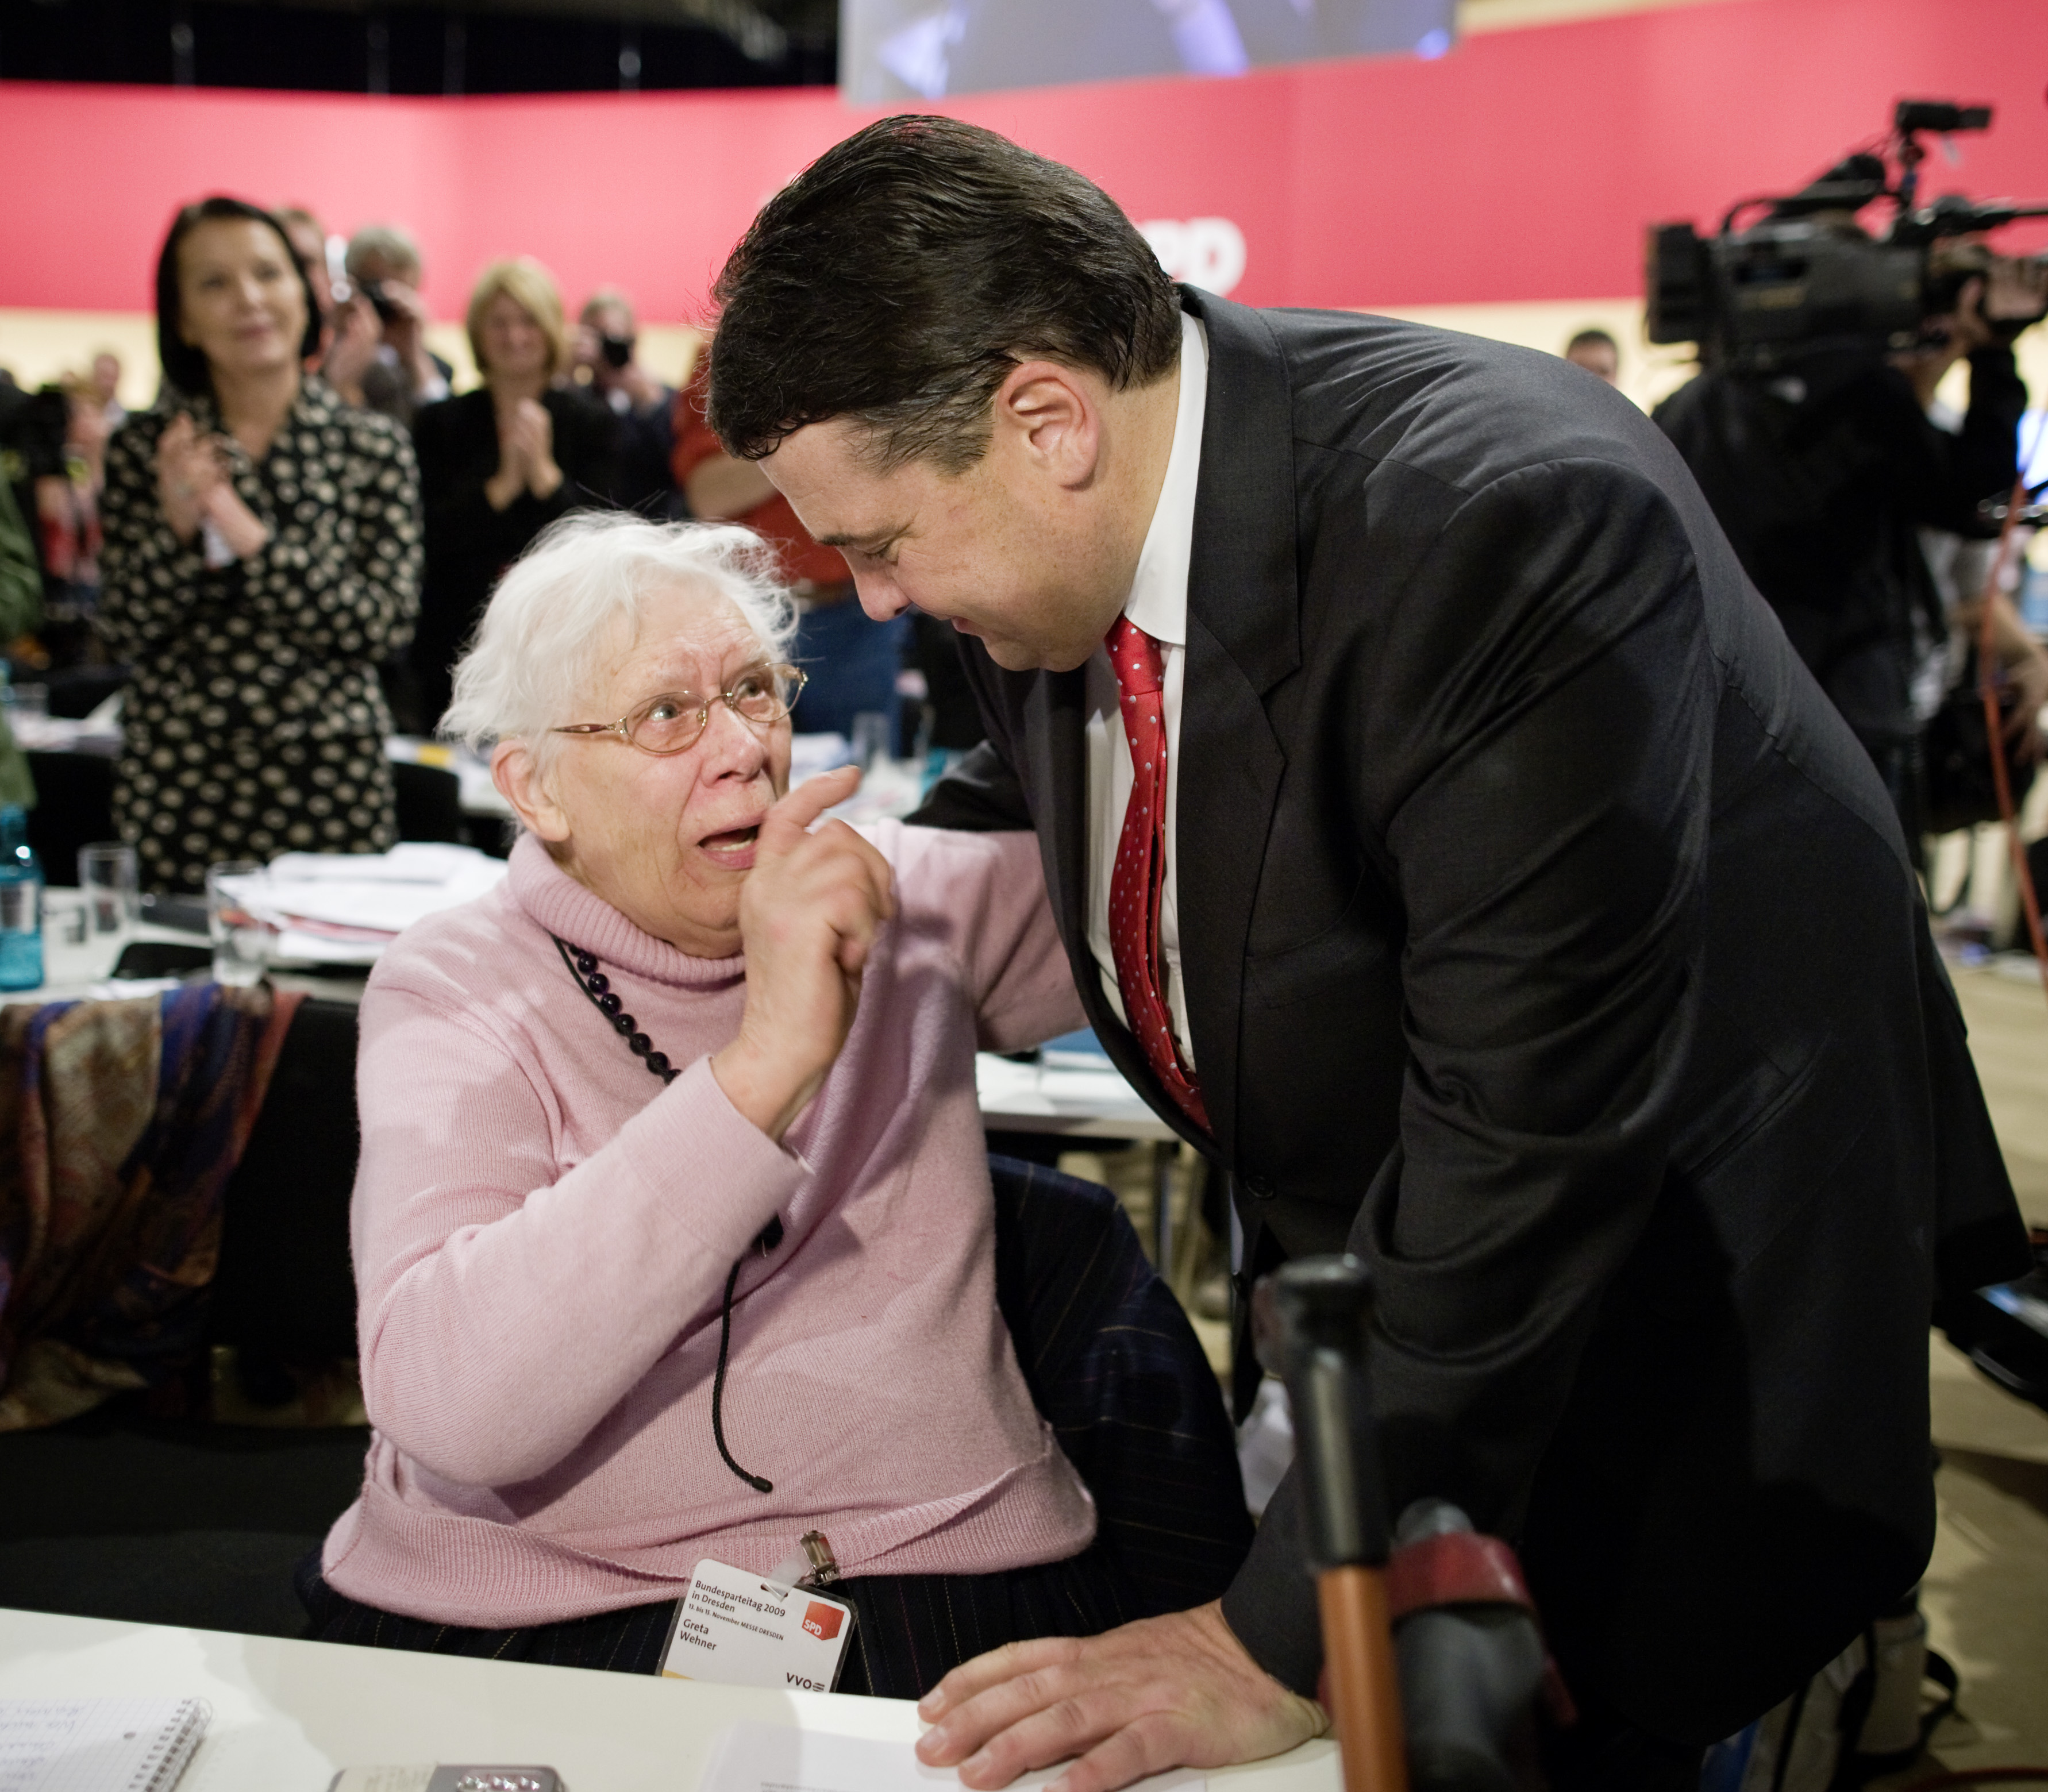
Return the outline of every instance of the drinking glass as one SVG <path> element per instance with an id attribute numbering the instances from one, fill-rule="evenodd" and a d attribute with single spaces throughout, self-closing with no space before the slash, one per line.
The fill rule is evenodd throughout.
<path id="1" fill-rule="evenodd" d="M 102 943 L 115 943 L 133 930 L 140 916 L 138 861 L 135 848 L 122 841 L 91 843 L 82 848 L 78 853 L 78 882 L 85 902 L 90 934 Z"/>
<path id="2" fill-rule="evenodd" d="M 890 729 L 889 716 L 881 712 L 860 712 L 853 716 L 851 747 L 854 761 L 864 772 L 871 770 L 877 762 L 890 758 Z"/>
<path id="3" fill-rule="evenodd" d="M 269 968 L 275 942 L 275 925 L 251 912 L 236 886 L 241 880 L 260 878 L 266 869 L 260 862 L 239 861 L 214 864 L 207 871 L 206 887 L 209 930 L 212 947 L 212 974 L 215 981 L 226 986 L 247 987 L 260 982 Z"/>
<path id="4" fill-rule="evenodd" d="M 40 684 L 10 684 L 0 688 L 0 704 L 3 704 L 10 720 L 41 720 L 48 717 L 48 686 Z"/>

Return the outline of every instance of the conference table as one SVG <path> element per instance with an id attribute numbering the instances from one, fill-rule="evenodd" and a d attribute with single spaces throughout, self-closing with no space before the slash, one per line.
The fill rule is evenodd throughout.
<path id="1" fill-rule="evenodd" d="M 901 1745 L 914 1740 L 921 1727 L 909 1701 L 723 1686 L 689 1681 L 425 1654 L 0 1609 L 0 1698 L 201 1697 L 211 1707 L 206 1736 L 177 1792 L 324 1792 L 339 1769 L 440 1763 L 553 1767 L 568 1792 L 696 1792 L 713 1745 L 731 1724 L 758 1724 Z M 1270 1761 L 1207 1774 L 1216 1792 L 1338 1792 L 1341 1775 L 1334 1744 L 1319 1740 Z M 958 1786 L 953 1772 L 913 1768 L 902 1781 L 906 1788 Z M 1197 1792 L 1202 1775 L 1182 1775 L 1173 1783 Z M 1020 1783 L 1040 1786 L 1053 1776 L 1045 1772 Z"/>

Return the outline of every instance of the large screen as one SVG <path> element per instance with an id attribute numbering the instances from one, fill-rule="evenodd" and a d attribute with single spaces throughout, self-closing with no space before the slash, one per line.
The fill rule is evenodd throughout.
<path id="1" fill-rule="evenodd" d="M 1268 64 L 1394 52 L 1438 56 L 1450 46 L 1455 0 L 841 0 L 840 83 L 848 99 L 887 103 L 1000 88 L 1180 73 L 1227 76 Z"/>

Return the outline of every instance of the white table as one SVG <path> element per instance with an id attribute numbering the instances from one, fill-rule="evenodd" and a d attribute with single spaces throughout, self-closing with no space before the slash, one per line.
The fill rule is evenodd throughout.
<path id="1" fill-rule="evenodd" d="M 747 1720 L 884 1740 L 913 1740 L 920 1729 L 913 1705 L 902 1701 L 732 1688 L 660 1678 L 276 1639 L 0 1610 L 0 1697 L 142 1696 L 205 1697 L 213 1709 L 206 1738 L 178 1792 L 323 1792 L 342 1766 L 468 1762 L 553 1766 L 569 1792 L 694 1792 L 712 1739 L 729 1723 Z M 1218 1792 L 1338 1792 L 1340 1773 L 1333 1744 L 1319 1740 L 1270 1762 L 1210 1774 Z"/>
<path id="2" fill-rule="evenodd" d="M 67 920 L 83 908 L 85 898 L 76 889 L 58 887 L 45 890 L 45 982 L 34 989 L 0 992 L 0 1003 L 45 1003 L 118 995 L 129 991 L 105 987 L 122 949 L 131 941 L 161 942 L 204 948 L 208 943 L 205 936 L 144 923 L 114 936 L 87 933 L 79 944 L 66 941 Z M 334 999 L 359 1002 L 363 987 L 362 975 L 324 974 L 314 968 L 277 970 L 271 979 L 276 987 Z M 133 994 L 155 987 L 142 983 Z"/>
<path id="3" fill-rule="evenodd" d="M 1053 1069 L 1038 1064 L 1019 1063 L 984 1052 L 976 1060 L 977 1092 L 984 1119 L 990 1126 L 1007 1131 L 1053 1134 L 1077 1138 L 1121 1138 L 1174 1144 L 1178 1138 L 1118 1072 Z"/>
<path id="4" fill-rule="evenodd" d="M 1151 1142 L 1154 1160 L 1154 1262 L 1162 1274 L 1169 1274 L 1173 1256 L 1171 1173 L 1178 1154 L 1179 1136 L 1154 1112 L 1123 1077 L 1113 1069 L 1082 1071 L 1019 1063 L 985 1052 L 976 1056 L 977 1093 L 985 1125 L 996 1130 L 1055 1135 L 1075 1139 L 1117 1138 Z"/>

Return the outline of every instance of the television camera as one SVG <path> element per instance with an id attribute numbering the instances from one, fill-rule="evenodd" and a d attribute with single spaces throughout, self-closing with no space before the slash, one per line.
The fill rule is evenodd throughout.
<path id="1" fill-rule="evenodd" d="M 1925 341 L 1928 321 L 1953 309 L 1963 285 L 2003 262 L 1976 238 L 2019 219 L 2048 216 L 2048 202 L 1977 201 L 1950 193 L 1922 204 L 1919 192 L 1924 136 L 1987 130 L 1993 109 L 1941 101 L 1899 100 L 1891 130 L 1876 147 L 1853 153 L 1796 194 L 1748 197 L 1729 208 L 1715 235 L 1702 239 L 1689 221 L 1656 224 L 1648 230 L 1646 262 L 1647 331 L 1652 343 L 1697 342 L 1706 365 L 1765 372 L 1819 349 L 1845 349 L 1880 354 L 1910 349 Z M 1881 235 L 1868 232 L 1854 221 L 1866 208 L 1883 202 L 1892 210 Z M 2011 333 L 2040 319 L 2034 316 L 1996 320 Z M 1759 220 L 1739 230 L 1739 221 L 1759 208 L 1767 208 Z"/>

